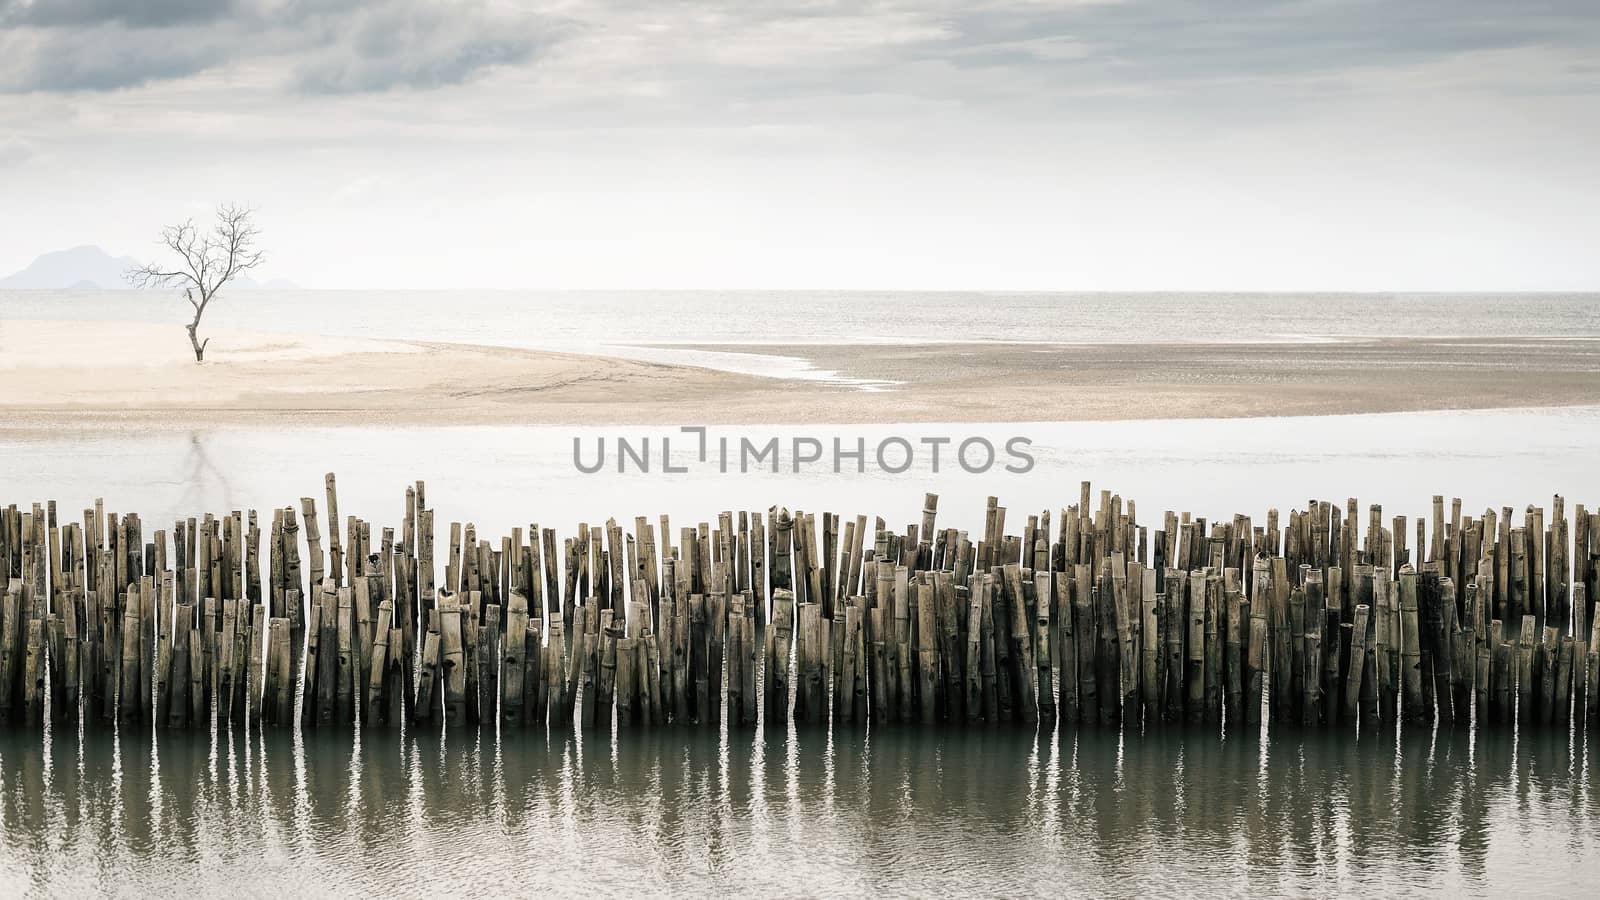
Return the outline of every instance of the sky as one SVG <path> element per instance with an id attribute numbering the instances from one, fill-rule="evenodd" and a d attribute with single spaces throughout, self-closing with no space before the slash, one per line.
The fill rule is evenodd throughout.
<path id="1" fill-rule="evenodd" d="M 233 201 L 254 206 L 268 259 L 258 274 L 319 288 L 816 288 L 996 290 L 1600 290 L 1600 4 L 1590 0 L 1006 0 L 887 2 L 366 0 L 0 0 L 0 275 L 20 269 L 40 253 L 88 243 L 144 260 L 155 256 L 160 228 Z"/>

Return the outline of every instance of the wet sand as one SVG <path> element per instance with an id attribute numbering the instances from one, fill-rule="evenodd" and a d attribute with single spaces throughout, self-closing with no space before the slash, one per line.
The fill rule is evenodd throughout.
<path id="1" fill-rule="evenodd" d="M 470 345 L 281 334 L 216 333 L 203 366 L 194 363 L 181 328 L 134 323 L 11 320 L 0 324 L 0 427 L 244 424 L 740 424 L 931 422 L 1007 422 L 1341 414 L 1417 410 L 1562 406 L 1600 403 L 1600 340 L 1498 339 L 1389 340 L 1318 344 L 1123 344 L 715 345 L 697 349 L 805 358 L 818 368 L 877 386 L 772 378 L 602 356 Z"/>

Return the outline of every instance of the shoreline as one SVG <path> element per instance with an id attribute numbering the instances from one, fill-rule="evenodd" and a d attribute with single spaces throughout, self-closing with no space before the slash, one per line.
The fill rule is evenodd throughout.
<path id="1" fill-rule="evenodd" d="M 343 428 L 379 428 L 403 432 L 442 429 L 556 428 L 647 429 L 674 429 L 682 427 L 791 429 L 795 428 L 840 429 L 959 427 L 1051 425 L 1107 425 L 1284 421 L 1305 424 L 1340 421 L 1368 417 L 1452 414 L 1550 413 L 1600 411 L 1600 402 L 1552 405 L 1488 406 L 1214 416 L 1187 415 L 1111 418 L 1007 419 L 934 419 L 889 422 L 860 420 L 754 421 L 696 418 L 613 421 L 601 419 L 586 421 L 548 419 L 465 421 L 435 421 L 418 418 L 334 420 L 320 417 L 315 409 L 288 419 L 262 411 L 194 410 L 208 417 L 166 416 L 140 410 L 128 412 L 86 412 L 32 409 L 0 405 L 0 439 L 25 440 L 43 437 L 98 436 L 120 433 L 175 433 L 214 428 L 242 431 L 320 431 Z"/>
<path id="2" fill-rule="evenodd" d="M 1445 410 L 1557 408 L 1600 404 L 1600 338 L 1388 338 L 1336 343 L 1078 344 L 945 343 L 643 345 L 667 349 L 795 358 L 850 381 L 744 374 L 687 364 L 580 353 L 410 340 L 388 340 L 287 333 L 214 332 L 206 364 L 195 366 L 181 327 L 116 321 L 8 320 L 0 323 L 0 430 L 212 425 L 547 425 L 1001 423 L 1281 417 Z"/>

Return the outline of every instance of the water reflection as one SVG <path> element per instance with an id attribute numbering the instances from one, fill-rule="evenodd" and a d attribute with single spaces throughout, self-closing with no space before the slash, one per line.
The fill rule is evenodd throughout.
<path id="1" fill-rule="evenodd" d="M 186 509 L 213 509 L 226 511 L 235 508 L 235 492 L 226 473 L 212 460 L 207 431 L 192 429 L 187 432 L 186 454 L 176 469 L 184 474 L 173 482 L 185 487 L 178 499 L 178 507 Z"/>
<path id="2" fill-rule="evenodd" d="M 721 510 L 806 502 L 804 508 L 915 519 L 925 490 L 939 492 L 941 524 L 980 528 L 987 497 L 1070 502 L 1062 493 L 1086 478 L 1158 508 L 1223 514 L 1285 506 L 1307 496 L 1345 497 L 1354 486 L 1396 514 L 1425 514 L 1443 484 L 1471 510 L 1560 493 L 1580 496 L 1593 481 L 1593 448 L 1600 443 L 1600 406 L 1582 408 L 1401 413 L 1342 417 L 1339 441 L 1330 444 L 1317 417 L 968 425 L 954 430 L 977 435 L 1027 434 L 1038 462 L 1031 472 L 1015 475 L 998 466 L 980 475 L 918 461 L 901 476 L 845 468 L 836 474 L 755 471 L 723 475 L 710 469 L 666 477 L 659 471 L 580 475 L 571 464 L 572 441 L 625 434 L 636 441 L 661 430 L 553 426 L 507 427 L 223 427 L 183 430 L 156 427 L 67 429 L 18 427 L 0 421 L 0 497 L 59 501 L 64 510 L 82 509 L 103 496 L 108 510 L 136 511 L 155 528 L 192 516 L 254 508 L 263 516 L 306 495 L 320 496 L 326 472 L 338 472 L 341 508 L 379 523 L 396 524 L 405 486 L 424 479 L 439 523 L 475 521 L 480 534 L 504 534 L 533 520 L 561 526 L 669 512 L 676 520 L 714 522 Z M 712 428 L 710 440 L 775 437 L 786 443 L 801 434 L 875 444 L 891 433 L 913 441 L 953 432 L 947 426 L 777 426 L 757 429 Z M 1541 435 L 1534 449 L 1522 437 Z"/>
<path id="3" fill-rule="evenodd" d="M 1422 732 L 1354 738 L 1344 733 L 1217 736 L 1178 728 L 1144 735 L 1073 729 L 1038 735 L 1008 729 L 825 731 L 791 727 L 788 731 L 709 734 L 675 727 L 624 733 L 514 732 L 471 735 L 265 731 L 197 735 L 84 733 L 41 742 L 35 733 L 0 733 L 0 891 L 222 892 L 247 887 L 271 891 L 513 893 L 541 891 L 961 892 L 1126 894 L 1153 883 L 1174 891 L 1555 890 L 1577 886 L 1600 871 L 1600 795 L 1591 776 L 1593 745 L 1584 735 Z"/>

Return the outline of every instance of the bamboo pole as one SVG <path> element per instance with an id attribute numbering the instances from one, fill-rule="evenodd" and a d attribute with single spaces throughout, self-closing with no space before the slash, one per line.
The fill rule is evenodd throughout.
<path id="1" fill-rule="evenodd" d="M 1166 612 L 1163 652 L 1166 657 L 1166 673 L 1164 718 L 1168 721 L 1179 721 L 1185 719 L 1185 674 L 1187 662 L 1185 640 L 1190 626 L 1186 604 L 1188 573 L 1181 568 L 1167 568 L 1164 577 Z"/>
<path id="2" fill-rule="evenodd" d="M 367 704 L 364 722 L 370 727 L 382 723 L 386 717 L 386 707 L 384 693 L 390 647 L 391 624 L 393 620 L 393 601 L 384 598 L 378 605 L 378 613 L 368 653 L 368 671 L 365 678 L 366 688 L 364 694 Z"/>
<path id="3" fill-rule="evenodd" d="M 1366 639 L 1371 608 L 1366 604 L 1357 604 L 1354 608 L 1354 617 L 1349 634 L 1349 651 L 1346 658 L 1346 666 L 1342 715 L 1348 727 L 1353 728 L 1359 723 L 1364 669 L 1363 661 L 1366 655 Z"/>
<path id="4" fill-rule="evenodd" d="M 1022 722 L 1035 722 L 1038 717 L 1036 668 L 1033 660 L 1032 631 L 1023 594 L 1020 563 L 1008 562 L 1003 568 L 1003 583 L 1006 596 L 1010 630 L 1009 656 L 1014 715 Z M 930 621 L 932 617 L 931 603 L 922 611 L 923 621 Z M 923 667 L 928 668 L 934 664 L 930 653 L 924 657 Z M 931 713 L 925 708 L 924 721 L 931 721 Z"/>
<path id="5" fill-rule="evenodd" d="M 1573 670 L 1575 649 L 1573 636 L 1569 635 L 1559 636 L 1557 655 L 1552 716 L 1555 725 L 1565 726 L 1569 723 L 1573 697 Z M 1563 626 L 1553 626 L 1552 629 L 1558 636 Z"/>
<path id="6" fill-rule="evenodd" d="M 1185 680 L 1187 685 L 1186 716 L 1188 722 L 1194 725 L 1204 721 L 1207 712 L 1206 679 L 1207 668 L 1206 661 L 1207 636 L 1206 631 L 1206 572 L 1200 568 L 1190 571 L 1187 581 L 1186 610 L 1188 627 L 1185 642 L 1187 657 Z"/>
<path id="7" fill-rule="evenodd" d="M 924 577 L 918 579 L 915 586 L 920 627 L 918 631 L 917 657 L 918 663 L 916 688 L 920 721 L 926 725 L 936 721 L 937 675 L 937 649 L 933 624 L 935 619 L 934 590 L 931 579 Z M 1024 623 L 1022 637 L 1017 634 L 1013 621 L 1013 641 L 1026 641 L 1026 627 Z M 1030 697 L 1033 681 L 1031 677 L 1021 680 L 1028 685 Z"/>
<path id="8" fill-rule="evenodd" d="M 1408 565 L 1402 568 L 1399 583 L 1399 592 L 1401 623 L 1402 680 L 1404 689 L 1403 708 L 1407 721 L 1422 722 L 1431 718 L 1431 710 L 1424 709 L 1420 627 L 1418 619 L 1417 574 Z"/>
<path id="9" fill-rule="evenodd" d="M 1531 730 L 1594 717 L 1595 641 L 1590 585 L 1597 568 L 1595 516 L 1555 496 L 1550 515 L 1530 505 L 1516 528 L 1494 510 L 1462 518 L 1459 501 L 1417 521 L 1418 559 L 1410 559 L 1404 516 L 1388 531 L 1378 506 L 1359 535 L 1353 509 L 1313 500 L 1280 535 L 1274 514 L 1262 530 L 1241 515 L 1209 522 L 1170 512 L 1151 542 L 1120 495 L 1062 510 L 1054 544 L 1049 510 L 1028 518 L 1020 536 L 1005 534 L 1005 508 L 991 502 L 979 546 L 927 515 L 900 533 L 858 515 L 838 545 L 835 516 L 823 512 L 820 549 L 815 514 L 773 509 L 770 532 L 743 512 L 683 531 L 682 547 L 658 550 L 648 517 L 626 536 L 612 519 L 567 541 L 567 582 L 559 580 L 553 528 L 498 539 L 456 525 L 445 591 L 432 587 L 431 516 L 419 489 L 408 491 L 405 534 L 397 547 L 393 533 L 353 516 L 328 522 L 341 564 L 321 568 L 321 520 L 312 499 L 275 512 L 266 591 L 242 512 L 176 520 L 169 557 L 166 531 L 145 544 L 139 515 L 86 510 L 83 525 L 57 523 L 54 503 L 0 510 L 7 592 L 0 604 L 0 722 L 71 724 L 79 694 L 89 693 L 87 721 L 197 728 L 244 719 L 395 726 L 406 717 L 515 725 L 566 721 L 581 698 L 585 727 L 678 721 L 745 726 L 754 720 L 857 723 L 1085 720 L 1153 727 L 1164 718 L 1255 725 L 1268 698 L 1276 721 L 1365 729 L 1395 719 L 1500 725 L 1510 714 Z M 295 637 L 303 586 L 297 533 L 304 516 L 312 588 L 303 655 Z M 765 631 L 762 589 L 780 582 Z M 570 638 L 560 613 L 577 614 Z"/>
<path id="10" fill-rule="evenodd" d="M 1595 615 L 1591 616 L 1586 658 L 1585 694 L 1585 719 L 1591 729 L 1600 727 L 1600 607 L 1597 607 Z"/>
<path id="11" fill-rule="evenodd" d="M 913 674 L 914 656 L 912 617 L 914 606 L 908 569 L 886 560 L 877 563 L 878 573 L 877 588 L 881 599 L 886 588 L 892 597 L 893 637 L 886 636 L 883 642 L 887 678 L 883 688 L 887 711 L 894 721 L 911 722 L 912 716 L 915 681 Z"/>
<path id="12" fill-rule="evenodd" d="M 1055 666 L 1060 686 L 1058 703 L 1061 721 L 1068 723 L 1079 722 L 1079 681 L 1075 611 L 1072 600 L 1072 580 L 1070 571 L 1062 569 L 1054 575 L 1055 611 L 1054 623 L 1057 636 L 1057 648 Z M 969 651 L 967 656 L 968 702 L 968 721 L 974 720 L 974 702 L 981 703 L 981 692 L 977 688 L 974 665 L 978 658 L 975 652 Z M 969 646 L 981 625 L 981 606 L 968 618 Z"/>
<path id="13" fill-rule="evenodd" d="M 1535 631 L 1534 618 L 1531 614 L 1523 615 L 1522 625 L 1518 633 L 1516 686 L 1517 698 L 1517 721 L 1522 724 L 1528 724 L 1534 721 L 1534 635 Z"/>
<path id="14" fill-rule="evenodd" d="M 502 668 L 499 680 L 501 687 L 500 707 L 502 720 L 506 725 L 515 727 L 522 724 L 524 708 L 524 690 L 526 635 L 529 624 L 528 600 L 520 590 L 513 590 L 509 595 L 506 616 L 506 639 L 501 661 Z"/>
<path id="15" fill-rule="evenodd" d="M 840 682 L 851 694 L 846 701 L 837 703 L 838 717 L 839 721 L 847 725 L 856 723 L 857 710 L 861 703 L 860 690 L 857 679 L 857 670 L 860 663 L 858 647 L 861 638 L 860 627 L 862 610 L 853 602 L 845 606 L 844 627 L 844 640 L 845 650 L 841 665 Z"/>

